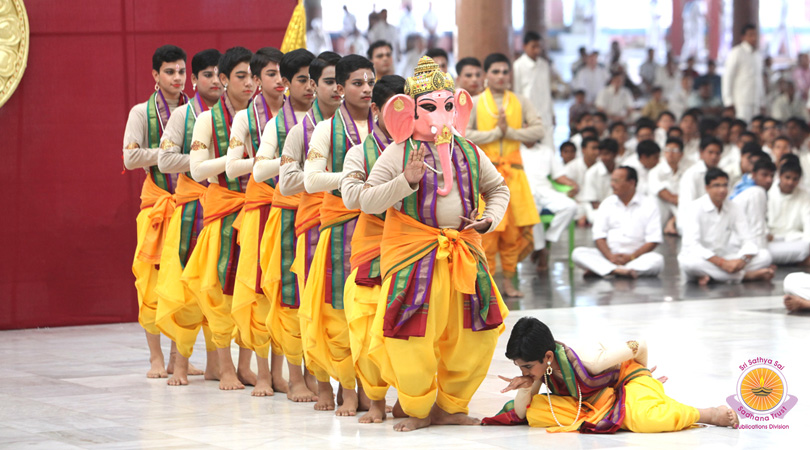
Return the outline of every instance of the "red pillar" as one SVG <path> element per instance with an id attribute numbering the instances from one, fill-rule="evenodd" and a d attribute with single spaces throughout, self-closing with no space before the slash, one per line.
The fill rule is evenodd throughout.
<path id="1" fill-rule="evenodd" d="M 669 40 L 671 52 L 676 56 L 679 56 L 684 42 L 683 35 L 683 6 L 684 0 L 672 0 L 673 9 L 672 18 L 672 23 L 669 32 Z"/>
<path id="2" fill-rule="evenodd" d="M 721 29 L 720 25 L 723 14 L 723 0 L 708 0 L 707 16 L 708 39 L 707 46 L 709 53 L 709 58 L 716 60 L 720 42 L 720 35 Z"/>

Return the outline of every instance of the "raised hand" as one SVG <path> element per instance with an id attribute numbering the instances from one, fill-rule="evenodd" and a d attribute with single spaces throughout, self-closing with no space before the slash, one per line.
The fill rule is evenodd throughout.
<path id="1" fill-rule="evenodd" d="M 500 380 L 501 379 L 509 383 L 506 388 L 502 389 L 501 392 L 504 393 L 513 390 L 521 389 L 526 388 L 530 388 L 534 383 L 533 379 L 529 376 L 523 376 L 511 378 L 506 377 L 499 375 Z"/>
<path id="2" fill-rule="evenodd" d="M 413 185 L 419 182 L 423 177 L 426 170 L 424 162 L 424 159 L 426 148 L 423 143 L 416 149 L 412 150 L 410 154 L 404 170 L 404 175 L 409 184 Z"/>
<path id="3" fill-rule="evenodd" d="M 458 216 L 466 225 L 463 230 L 473 229 L 482 234 L 486 233 L 490 227 L 494 220 L 490 217 L 486 217 L 481 219 L 477 219 L 478 211 L 473 211 L 470 218 L 463 216 Z"/>

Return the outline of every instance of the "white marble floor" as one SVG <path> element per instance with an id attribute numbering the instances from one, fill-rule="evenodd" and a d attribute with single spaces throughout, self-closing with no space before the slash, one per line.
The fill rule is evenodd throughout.
<path id="1" fill-rule="evenodd" d="M 509 397 L 498 392 L 502 385 L 497 374 L 512 375 L 518 371 L 503 355 L 510 327 L 522 315 L 534 315 L 549 324 L 557 339 L 576 347 L 576 343 L 647 338 L 650 348 L 650 365 L 658 364 L 657 374 L 668 375 L 667 392 L 681 402 L 699 407 L 721 405 L 734 391 L 740 372 L 738 365 L 757 356 L 778 360 L 788 381 L 790 394 L 799 398 L 797 405 L 782 422 L 791 429 L 758 431 L 705 427 L 674 433 L 645 435 L 623 432 L 606 436 L 549 433 L 526 427 L 435 427 L 406 434 L 394 433 L 391 420 L 382 425 L 359 425 L 355 418 L 336 418 L 331 412 L 313 412 L 311 404 L 293 404 L 281 395 L 270 398 L 251 398 L 249 391 L 219 392 L 216 383 L 193 377 L 188 387 L 168 387 L 164 380 L 146 380 L 147 352 L 141 328 L 136 324 L 125 324 L 0 332 L 0 448 L 348 448 L 465 448 L 618 448 L 637 447 L 676 448 L 686 447 L 735 448 L 797 447 L 806 433 L 810 410 L 810 389 L 805 375 L 810 372 L 806 345 L 810 342 L 810 316 L 786 315 L 778 297 L 667 302 L 520 311 L 509 316 L 507 332 L 501 337 L 489 374 L 470 405 L 474 416 L 494 415 Z M 191 361 L 202 368 L 205 353 L 200 341 Z"/>

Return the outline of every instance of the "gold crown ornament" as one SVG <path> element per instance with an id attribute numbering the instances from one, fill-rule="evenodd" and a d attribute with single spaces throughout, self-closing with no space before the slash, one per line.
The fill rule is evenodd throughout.
<path id="1" fill-rule="evenodd" d="M 432 58 L 424 55 L 419 61 L 414 71 L 414 77 L 407 77 L 404 89 L 404 93 L 414 98 L 422 94 L 439 90 L 447 90 L 454 93 L 454 82 L 451 76 L 442 72 Z"/>

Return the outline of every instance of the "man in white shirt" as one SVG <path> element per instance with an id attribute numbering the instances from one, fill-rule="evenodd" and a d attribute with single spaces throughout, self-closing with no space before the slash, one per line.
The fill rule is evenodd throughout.
<path id="1" fill-rule="evenodd" d="M 800 165 L 788 162 L 781 166 L 778 185 L 771 188 L 768 196 L 767 213 L 770 242 L 768 248 L 772 255 L 774 264 L 780 265 L 793 264 L 810 265 L 810 194 L 799 186 L 802 175 L 802 169 Z"/>
<path id="2" fill-rule="evenodd" d="M 771 188 L 776 170 L 775 164 L 768 159 L 762 157 L 756 164 L 752 173 L 752 178 L 754 185 L 750 187 L 735 197 L 732 201 L 740 210 L 747 219 L 748 225 L 755 242 L 759 248 L 768 248 L 767 244 L 768 240 L 767 211 L 768 207 L 767 192 Z"/>
<path id="3" fill-rule="evenodd" d="M 587 137 L 582 140 L 582 156 L 574 159 L 565 165 L 565 175 L 580 186 L 580 191 L 576 194 L 575 199 L 577 203 L 577 209 L 576 218 L 578 226 L 584 227 L 587 223 L 589 218 L 593 216 L 593 209 L 590 203 L 583 198 L 583 190 L 585 182 L 585 175 L 588 169 L 596 164 L 599 154 L 599 141 L 594 137 Z"/>
<path id="4" fill-rule="evenodd" d="M 532 194 L 539 212 L 546 210 L 555 215 L 546 231 L 542 223 L 536 224 L 533 229 L 534 239 L 534 251 L 531 256 L 539 273 L 548 270 L 548 253 L 546 247 L 546 242 L 554 243 L 559 241 L 562 234 L 568 227 L 577 212 L 577 204 L 571 197 L 578 195 L 579 185 L 565 175 L 565 170 L 561 160 L 555 153 L 553 149 L 537 143 L 533 148 L 521 148 L 521 154 Z M 550 181 L 573 187 L 567 195 L 555 190 Z"/>
<path id="5" fill-rule="evenodd" d="M 668 138 L 664 150 L 664 162 L 660 163 L 650 171 L 649 180 L 649 195 L 657 197 L 662 226 L 666 234 L 675 235 L 679 234 L 676 227 L 677 209 L 679 201 L 679 185 L 682 173 L 679 166 L 682 156 L 683 142 L 678 138 Z"/>
<path id="6" fill-rule="evenodd" d="M 699 127 L 699 116 L 697 111 L 689 109 L 681 117 L 679 124 L 683 134 L 681 138 L 684 144 L 683 157 L 681 161 L 681 169 L 686 170 L 700 159 L 699 155 L 701 139 Z"/>
<path id="7" fill-rule="evenodd" d="M 713 137 L 707 137 L 701 141 L 700 160 L 684 172 L 679 184 L 678 215 L 679 218 L 686 217 L 685 210 L 689 208 L 692 202 L 706 193 L 705 186 L 706 186 L 704 178 L 708 170 L 717 167 L 722 151 L 722 143 L 717 139 Z M 678 226 L 679 230 L 683 231 L 683 224 L 681 220 L 678 220 Z M 729 176 L 724 172 L 727 181 Z"/>
<path id="8" fill-rule="evenodd" d="M 553 138 L 554 122 L 553 102 L 551 95 L 551 73 L 549 64 L 542 56 L 541 36 L 532 30 L 524 34 L 523 45 L 524 53 L 513 62 L 513 85 L 514 91 L 522 95 L 531 102 L 543 121 L 545 132 L 542 143 L 550 148 L 554 148 Z"/>
<path id="9" fill-rule="evenodd" d="M 378 21 L 368 30 L 368 41 L 372 43 L 382 40 L 387 42 L 392 45 L 393 58 L 394 62 L 399 60 L 400 52 L 400 36 L 397 27 L 387 22 L 387 9 L 382 9 L 378 14 Z M 377 73 L 378 77 L 381 74 Z"/>
<path id="10" fill-rule="evenodd" d="M 585 172 L 585 180 L 583 196 L 583 200 L 589 202 L 594 211 L 598 209 L 601 202 L 612 194 L 611 185 L 611 174 L 615 167 L 615 160 L 618 149 L 618 145 L 614 139 L 609 138 L 602 140 L 599 144 L 599 160 Z M 594 218 L 592 214 L 588 219 L 589 222 L 594 223 Z"/>
<path id="11" fill-rule="evenodd" d="M 611 173 L 611 185 L 614 193 L 603 201 L 597 212 L 592 232 L 596 248 L 579 247 L 574 249 L 572 257 L 576 265 L 586 270 L 586 275 L 593 274 L 603 277 L 610 274 L 635 278 L 639 276 L 657 276 L 663 268 L 664 260 L 662 255 L 653 251 L 662 240 L 662 236 L 658 209 L 654 199 L 636 192 L 637 175 L 635 169 L 623 165 Z"/>
<path id="12" fill-rule="evenodd" d="M 689 102 L 693 89 L 693 78 L 688 75 L 684 75 L 681 79 L 678 87 L 670 93 L 669 97 L 665 97 L 670 111 L 679 116 L 683 114 L 689 106 Z"/>
<path id="13" fill-rule="evenodd" d="M 572 81 L 572 88 L 585 91 L 587 104 L 593 104 L 598 94 L 605 86 L 609 78 L 609 74 L 606 69 L 598 66 L 598 53 L 594 52 L 587 56 L 585 67 L 578 70 L 577 74 Z"/>
<path id="14" fill-rule="evenodd" d="M 595 105 L 599 111 L 604 112 L 608 117 L 610 121 L 624 121 L 631 115 L 633 104 L 633 97 L 630 91 L 624 85 L 624 73 L 618 72 L 611 75 L 610 83 L 602 89 L 598 94 L 595 101 Z"/>
<path id="15" fill-rule="evenodd" d="M 654 48 L 648 48 L 647 53 L 647 60 L 639 67 L 639 74 L 642 81 L 642 86 L 645 92 L 649 92 L 655 84 L 656 73 L 658 70 L 659 65 L 655 62 L 655 52 Z"/>
<path id="16" fill-rule="evenodd" d="M 789 80 L 780 80 L 783 88 L 782 92 L 776 99 L 771 106 L 771 115 L 775 120 L 784 121 L 792 117 L 796 117 L 807 118 L 807 111 L 804 99 L 801 94 L 797 93 L 793 82 Z"/>
<path id="17" fill-rule="evenodd" d="M 660 147 L 651 138 L 638 143 L 636 150 L 636 154 L 627 159 L 623 165 L 631 167 L 635 169 L 638 175 L 638 179 L 636 191 L 642 195 L 650 195 L 649 185 L 650 187 L 649 179 L 651 171 L 659 164 L 661 151 Z"/>
<path id="18" fill-rule="evenodd" d="M 803 310 L 810 310 L 810 274 L 797 272 L 798 273 L 792 273 L 786 276 L 784 282 L 784 303 L 787 309 L 792 312 Z"/>
<path id="19" fill-rule="evenodd" d="M 671 52 L 668 52 L 666 64 L 658 68 L 655 78 L 656 85 L 661 86 L 663 93 L 663 97 L 666 99 L 670 98 L 672 94 L 680 85 L 681 72 Z"/>
<path id="20" fill-rule="evenodd" d="M 771 280 L 774 275 L 770 253 L 765 249 L 760 249 L 755 242 L 742 211 L 728 199 L 728 176 L 721 169 L 713 168 L 706 172 L 704 179 L 706 194 L 690 203 L 688 208 L 683 208 L 680 215 L 683 232 L 682 246 L 678 259 L 684 281 L 695 280 L 704 287 L 712 280 L 723 282 L 739 282 L 745 280 Z"/>
<path id="21" fill-rule="evenodd" d="M 723 103 L 726 107 L 731 106 L 735 107 L 736 117 L 750 123 L 752 117 L 760 113 L 764 104 L 765 91 L 763 77 L 763 69 L 761 56 L 758 51 L 758 28 L 752 24 L 745 24 L 742 29 L 742 42 L 732 49 L 726 59 L 725 69 L 722 79 L 722 91 Z"/>

